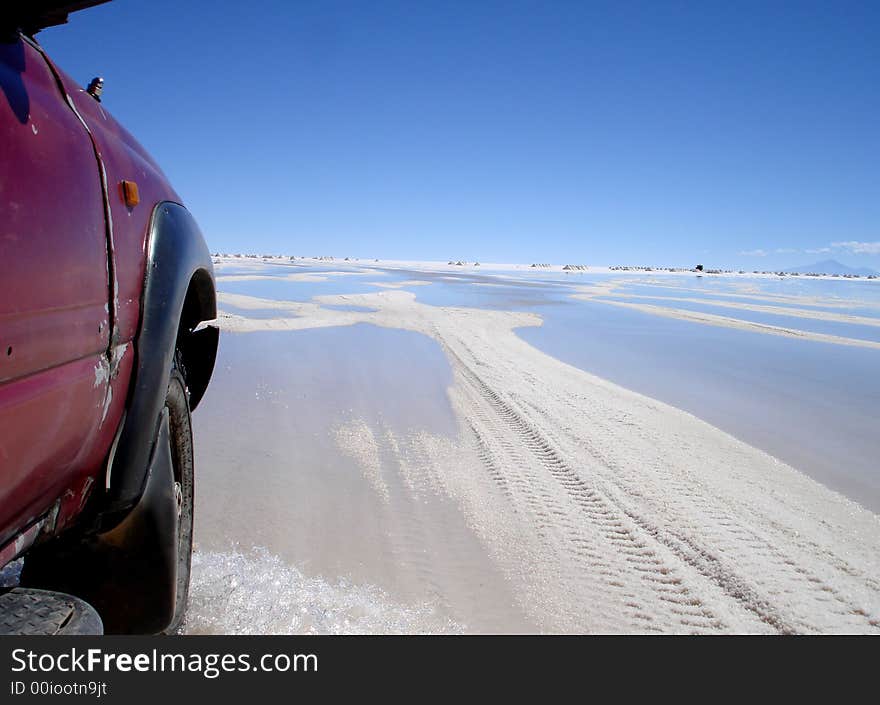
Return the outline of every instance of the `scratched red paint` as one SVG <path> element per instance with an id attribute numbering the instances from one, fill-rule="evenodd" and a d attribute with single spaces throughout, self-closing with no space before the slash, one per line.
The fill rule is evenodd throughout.
<path id="1" fill-rule="evenodd" d="M 23 40 L 13 44 L 0 44 L 0 143 L 4 152 L 0 164 L 0 566 L 28 545 L 38 532 L 25 530 L 57 507 L 56 532 L 77 518 L 90 491 L 104 484 L 105 461 L 124 410 L 134 359 L 134 346 L 129 344 L 112 374 L 108 360 L 113 347 L 130 342 L 138 330 L 149 222 L 154 205 L 162 200 L 180 201 L 155 162 L 108 111 L 49 61 L 35 45 Z M 141 203 L 131 208 L 124 203 L 117 185 L 123 180 L 136 181 Z M 105 217 L 104 178 L 109 202 L 109 220 Z"/>

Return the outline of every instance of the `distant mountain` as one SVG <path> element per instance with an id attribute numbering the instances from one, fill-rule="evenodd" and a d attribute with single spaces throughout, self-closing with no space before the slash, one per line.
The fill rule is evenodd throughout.
<path id="1" fill-rule="evenodd" d="M 795 267 L 784 270 L 787 273 L 804 273 L 833 274 L 846 275 L 844 274 L 867 276 L 880 274 L 875 270 L 863 267 L 857 268 L 850 267 L 835 260 L 826 260 L 817 263 Z"/>

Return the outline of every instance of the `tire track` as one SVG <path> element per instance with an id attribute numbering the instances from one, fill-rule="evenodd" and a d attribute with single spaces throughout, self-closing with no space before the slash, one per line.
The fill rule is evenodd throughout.
<path id="1" fill-rule="evenodd" d="M 534 426 L 530 424 L 468 367 L 461 357 L 447 346 L 447 351 L 468 384 L 490 407 L 497 422 L 485 417 L 479 419 L 480 425 L 490 429 L 491 437 L 508 437 L 512 433 L 520 447 L 533 458 L 536 465 L 555 480 L 589 524 L 612 549 L 612 554 L 623 560 L 626 569 L 622 575 L 606 562 L 598 563 L 608 553 L 585 538 L 584 524 L 562 520 L 568 514 L 560 508 L 550 510 L 556 521 L 561 522 L 567 539 L 576 545 L 587 562 L 586 568 L 600 571 L 610 588 L 620 590 L 625 584 L 620 577 L 634 578 L 651 589 L 655 598 L 666 605 L 675 623 L 685 628 L 713 632 L 730 629 L 723 620 L 685 585 L 675 566 L 664 560 L 651 546 L 651 538 L 658 539 L 658 533 L 633 514 L 624 512 L 606 496 L 584 482 Z M 752 608 L 755 595 L 742 585 L 716 578 L 722 572 L 709 570 L 689 553 L 672 544 L 666 546 L 706 577 L 711 579 L 739 602 L 742 607 L 756 613 L 759 618 L 779 631 L 787 630 L 781 619 L 768 608 L 756 611 Z M 507 478 L 487 455 L 488 446 L 474 423 L 469 420 L 469 425 L 483 449 L 481 455 L 490 474 L 501 485 L 506 486 Z M 631 618 L 651 621 L 635 594 L 628 594 L 623 604 L 632 609 Z M 527 497 L 535 493 L 527 485 L 523 490 Z M 508 431 L 494 430 L 500 423 L 508 427 Z M 532 497 L 533 510 L 537 511 L 536 500 Z"/>
<path id="2" fill-rule="evenodd" d="M 599 450 L 585 437 L 572 439 L 608 471 L 607 478 L 623 501 L 617 501 L 618 507 L 643 528 L 689 561 L 700 561 L 717 580 L 729 582 L 731 590 L 758 606 L 766 621 L 782 632 L 818 631 L 814 625 L 795 615 L 783 616 L 757 587 L 737 575 L 733 566 L 754 563 L 775 565 L 775 580 L 801 585 L 799 602 L 814 601 L 813 613 L 831 613 L 837 616 L 836 623 L 849 623 L 855 629 L 878 629 L 877 617 L 856 603 L 809 567 L 791 558 L 783 547 L 787 541 L 763 535 L 752 526 L 779 533 L 779 525 L 746 504 L 713 493 L 705 486 L 694 489 L 692 480 L 686 485 L 676 474 L 666 473 L 663 485 L 672 490 L 665 509 L 668 513 L 672 504 L 678 514 L 675 521 L 667 522 L 661 527 L 647 518 L 653 512 L 634 509 L 634 505 L 644 504 L 644 495 L 634 496 L 632 489 L 635 479 L 631 470 Z M 862 580 L 869 590 L 876 590 L 877 581 L 839 559 L 821 564 Z M 803 540 L 791 528 L 783 532 L 810 556 L 825 553 L 816 543 Z M 715 549 L 711 552 L 677 527 L 688 525 L 697 525 Z M 544 413 L 526 400 L 518 400 L 539 414 Z M 736 560 L 722 560 L 716 555 L 736 556 Z M 836 608 L 829 608 L 828 601 L 836 603 Z M 647 477 L 643 474 L 638 477 L 644 483 Z M 628 483 L 620 480 L 626 477 L 632 480 Z"/>
<path id="3" fill-rule="evenodd" d="M 603 551 L 586 537 L 563 505 L 547 491 L 541 491 L 522 469 L 527 468 L 529 460 L 521 454 L 520 449 L 502 434 L 492 430 L 492 422 L 485 409 L 471 405 L 473 416 L 465 421 L 473 436 L 479 459 L 487 475 L 493 480 L 510 503 L 511 512 L 519 517 L 518 532 L 523 539 L 533 532 L 540 546 L 540 560 L 545 567 L 550 566 L 556 589 L 570 596 L 565 630 L 575 626 L 583 630 L 601 629 L 608 630 L 632 629 L 634 624 L 646 631 L 652 630 L 653 617 L 642 609 L 637 597 L 620 580 L 620 570 L 614 566 L 607 550 Z M 601 620 L 597 623 L 577 610 L 577 603 L 588 595 L 592 602 L 608 603 Z M 615 613 L 620 611 L 619 605 L 625 606 L 623 613 L 626 618 L 621 624 Z M 491 429 L 488 433 L 479 429 Z"/>

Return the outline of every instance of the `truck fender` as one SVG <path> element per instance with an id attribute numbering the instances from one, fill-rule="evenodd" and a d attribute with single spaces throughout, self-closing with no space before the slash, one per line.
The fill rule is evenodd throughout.
<path id="1" fill-rule="evenodd" d="M 140 326 L 137 338 L 135 364 L 129 391 L 129 400 L 115 452 L 108 462 L 105 501 L 100 521 L 102 531 L 112 527 L 138 502 L 144 491 L 153 444 L 156 440 L 175 349 L 179 350 L 180 362 L 190 395 L 190 406 L 194 409 L 202 398 L 213 371 L 219 336 L 218 327 L 210 325 L 199 327 L 199 323 L 216 319 L 216 299 L 213 265 L 206 243 L 193 217 L 182 205 L 162 201 L 154 208 L 149 229 Z"/>

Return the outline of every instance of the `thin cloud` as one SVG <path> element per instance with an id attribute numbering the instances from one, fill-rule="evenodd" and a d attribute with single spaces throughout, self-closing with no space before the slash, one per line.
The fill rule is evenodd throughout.
<path id="1" fill-rule="evenodd" d="M 838 250 L 852 254 L 867 255 L 880 255 L 880 241 L 869 242 L 855 241 L 839 241 L 823 247 L 809 248 L 802 250 L 791 248 L 780 248 L 743 250 L 739 252 L 739 256 L 754 257 L 765 257 L 771 254 L 796 254 L 803 253 L 813 255 L 828 254 Z"/>
<path id="2" fill-rule="evenodd" d="M 855 254 L 864 254 L 875 255 L 880 254 L 880 241 L 869 242 L 851 241 L 833 242 L 831 247 L 842 249 Z"/>

